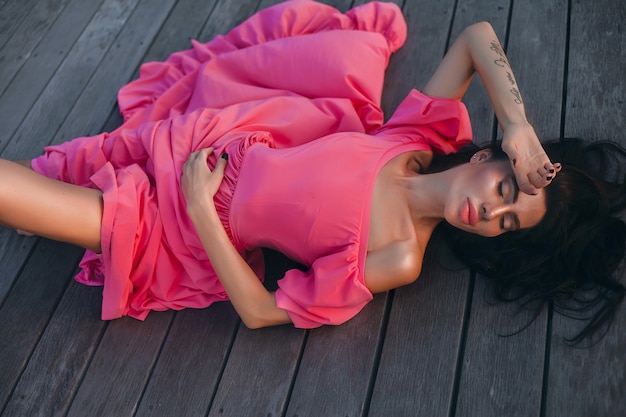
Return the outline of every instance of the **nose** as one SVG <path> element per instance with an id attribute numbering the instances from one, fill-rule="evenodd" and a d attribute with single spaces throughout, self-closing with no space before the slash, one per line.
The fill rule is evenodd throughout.
<path id="1" fill-rule="evenodd" d="M 486 203 L 481 206 L 482 215 L 485 220 L 491 220 L 500 216 L 508 212 L 512 209 L 511 205 L 505 204 L 486 204 Z"/>

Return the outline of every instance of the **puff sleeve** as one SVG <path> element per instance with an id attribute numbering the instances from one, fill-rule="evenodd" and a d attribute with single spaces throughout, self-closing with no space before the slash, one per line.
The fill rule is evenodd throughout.
<path id="1" fill-rule="evenodd" d="M 423 142 L 425 146 L 424 150 L 430 149 L 436 152 L 447 154 L 453 153 L 472 141 L 472 132 L 470 120 L 466 107 L 459 99 L 439 98 L 428 96 L 416 90 L 412 90 L 402 102 L 388 121 L 376 132 L 376 136 L 388 136 L 401 137 L 405 141 L 414 141 Z"/>
<path id="2" fill-rule="evenodd" d="M 278 281 L 279 288 L 276 292 L 277 306 L 287 311 L 295 327 L 302 328 L 313 328 L 325 325 L 337 325 L 345 322 L 353 317 L 369 302 L 373 299 L 372 293 L 367 289 L 359 273 L 359 268 L 357 258 L 348 248 L 346 251 L 329 255 L 315 260 L 311 268 L 305 271 L 295 270 L 289 270 L 282 279 Z"/>

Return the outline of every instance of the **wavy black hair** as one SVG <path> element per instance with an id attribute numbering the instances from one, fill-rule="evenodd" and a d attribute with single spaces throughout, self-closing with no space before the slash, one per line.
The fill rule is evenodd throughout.
<path id="1" fill-rule="evenodd" d="M 607 331 L 626 292 L 622 280 L 626 248 L 626 224 L 620 217 L 626 204 L 626 150 L 611 142 L 598 142 L 586 145 L 579 139 L 568 139 L 543 145 L 552 161 L 562 162 L 563 168 L 546 190 L 547 214 L 535 227 L 488 238 L 459 230 L 444 222 L 438 227 L 457 256 L 471 267 L 488 277 L 492 283 L 496 298 L 501 301 L 516 301 L 525 306 L 533 304 L 537 308 L 535 317 L 544 305 L 551 304 L 558 313 L 587 322 L 578 334 L 566 340 L 572 344 L 577 344 L 601 330 Z M 469 160 L 468 154 L 477 149 L 469 149 L 460 155 L 434 160 L 428 172 L 440 171 L 460 162 Z M 493 148 L 496 159 L 506 157 L 498 145 Z"/>

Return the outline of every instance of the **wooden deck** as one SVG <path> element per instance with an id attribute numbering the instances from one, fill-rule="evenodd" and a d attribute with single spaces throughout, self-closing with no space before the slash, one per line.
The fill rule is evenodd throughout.
<path id="1" fill-rule="evenodd" d="M 361 314 L 342 326 L 305 331 L 288 326 L 251 331 L 241 325 L 230 304 L 223 303 L 204 310 L 152 313 L 144 323 L 128 318 L 107 322 L 99 320 L 100 289 L 81 286 L 71 280 L 82 252 L 76 248 L 38 238 L 26 238 L 4 229 L 0 233 L 0 415 L 5 416 L 444 416 L 625 417 L 626 411 L 626 309 L 623 305 L 609 334 L 591 349 L 570 348 L 561 339 L 576 330 L 577 324 L 546 309 L 524 332 L 504 338 L 525 325 L 530 315 L 510 305 L 491 304 L 484 280 L 455 261 L 439 241 L 430 246 L 423 275 L 414 285 L 376 296 Z M 188 48 L 190 37 L 208 41 L 272 2 L 255 0 L 0 0 L 0 157 L 24 160 L 38 155 L 44 145 L 113 128 L 121 122 L 115 107 L 116 90 L 135 76 L 141 62 L 164 59 L 170 52 Z M 491 21 L 505 45 L 524 93 L 530 117 L 542 138 L 569 136 L 626 141 L 626 51 L 626 3 L 620 0 L 519 1 L 493 0 L 399 0 L 411 28 L 406 46 L 391 59 L 383 107 L 390 112 L 411 87 L 423 86 L 450 42 L 466 25 L 481 20 Z M 494 118 L 479 82 L 474 82 L 466 99 L 473 117 L 475 136 L 487 142 L 494 136 Z M 350 0 L 329 1 L 343 11 L 352 6 Z"/>

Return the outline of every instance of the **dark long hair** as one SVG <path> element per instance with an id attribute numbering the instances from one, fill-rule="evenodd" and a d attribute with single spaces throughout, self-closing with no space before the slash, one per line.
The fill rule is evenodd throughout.
<path id="1" fill-rule="evenodd" d="M 444 222 L 438 227 L 445 235 L 446 240 L 460 259 L 490 279 L 497 299 L 503 301 L 516 301 L 526 305 L 535 305 L 538 311 L 546 304 L 552 304 L 557 312 L 586 322 L 581 331 L 567 341 L 576 344 L 601 329 L 607 330 L 619 304 L 623 300 L 626 290 L 620 279 L 623 274 L 626 247 L 626 224 L 618 217 L 626 205 L 625 175 L 626 151 L 616 144 L 605 142 L 586 145 L 579 139 L 569 139 L 544 145 L 552 161 L 563 163 L 563 169 L 546 189 L 547 213 L 537 226 L 515 232 L 509 232 L 494 238 L 487 238 L 461 231 Z M 445 169 L 437 160 L 429 172 Z M 498 147 L 493 150 L 502 157 L 507 157 Z M 467 154 L 456 158 L 469 160 Z"/>

